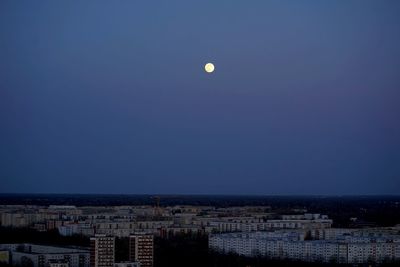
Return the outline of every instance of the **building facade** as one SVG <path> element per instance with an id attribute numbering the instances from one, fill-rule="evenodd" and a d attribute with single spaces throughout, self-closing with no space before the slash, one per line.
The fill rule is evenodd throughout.
<path id="1" fill-rule="evenodd" d="M 385 261 L 389 261 L 400 260 L 400 237 L 397 235 L 389 235 L 377 237 L 363 236 L 345 231 L 339 230 L 335 238 L 332 238 L 332 230 L 329 234 L 329 239 L 313 240 L 305 240 L 306 233 L 301 231 L 288 232 L 284 231 L 267 232 L 237 233 L 221 234 L 211 235 L 209 239 L 209 248 L 225 253 L 234 253 L 245 256 L 266 256 L 271 258 L 290 259 L 315 262 L 315 261 L 328 262 L 348 263 L 352 264 L 372 262 L 379 263 Z M 347 232 L 340 237 L 339 232 Z"/>
<path id="2" fill-rule="evenodd" d="M 22 266 L 26 265 L 34 267 L 89 267 L 89 251 L 85 249 L 79 249 L 62 247 L 46 246 L 31 244 L 22 244 L 0 244 L 0 250 L 6 250 L 10 253 L 11 257 L 11 265 Z"/>
<path id="3" fill-rule="evenodd" d="M 133 262 L 139 262 L 141 267 L 152 267 L 154 260 L 153 261 L 154 255 L 154 239 L 153 235 L 147 234 L 137 234 L 129 236 L 129 260 Z"/>
<path id="4" fill-rule="evenodd" d="M 97 235 L 94 237 L 90 238 L 90 267 L 113 267 L 115 261 L 114 257 L 115 253 L 115 237 L 108 236 L 104 235 Z"/>

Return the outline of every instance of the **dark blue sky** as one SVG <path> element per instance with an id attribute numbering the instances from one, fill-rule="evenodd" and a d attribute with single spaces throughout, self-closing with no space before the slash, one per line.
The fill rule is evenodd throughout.
<path id="1" fill-rule="evenodd" d="M 0 192 L 87 193 L 281 194 L 400 194 L 400 1 L 155 1 L 4 1 L 0 6 Z M 206 75 L 202 66 L 209 61 L 215 62 L 216 72 Z"/>

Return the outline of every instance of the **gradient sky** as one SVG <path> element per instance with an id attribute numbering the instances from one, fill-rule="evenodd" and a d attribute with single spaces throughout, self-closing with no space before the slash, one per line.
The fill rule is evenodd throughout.
<path id="1" fill-rule="evenodd" d="M 0 193 L 68 193 L 231 194 L 400 194 L 400 0 L 355 1 L 139 1 L 3 1 L 0 6 Z M 207 61 L 215 62 L 216 72 L 207 75 L 202 68 Z"/>

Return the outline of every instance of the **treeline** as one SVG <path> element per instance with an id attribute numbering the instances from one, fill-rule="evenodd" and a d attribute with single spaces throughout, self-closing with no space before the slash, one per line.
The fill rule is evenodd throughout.
<path id="1" fill-rule="evenodd" d="M 44 245 L 67 246 L 76 246 L 89 247 L 90 243 L 90 239 L 87 237 L 78 235 L 72 236 L 61 236 L 57 230 L 53 230 L 44 232 L 39 232 L 33 229 L 27 228 L 16 228 L 0 227 L 0 243 L 31 243 Z"/>

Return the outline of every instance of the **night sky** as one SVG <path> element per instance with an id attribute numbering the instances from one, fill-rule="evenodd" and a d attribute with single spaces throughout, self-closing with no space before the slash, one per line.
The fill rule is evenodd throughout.
<path id="1" fill-rule="evenodd" d="M 400 1 L 265 1 L 10 1 L 2 0 L 0 4 L 0 193 L 99 193 L 168 194 L 400 194 Z M 206 62 L 213 62 L 217 69 L 209 75 L 203 69 Z"/>

